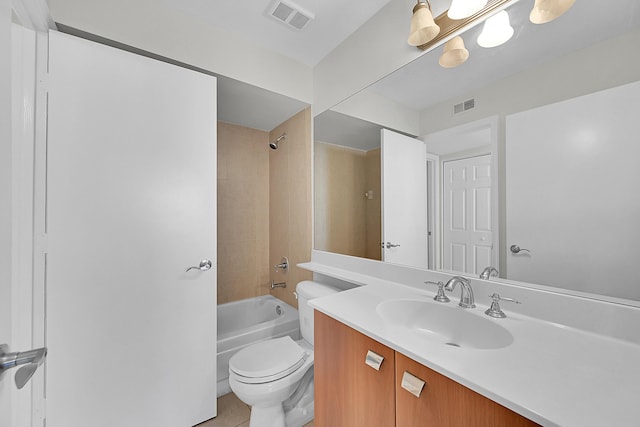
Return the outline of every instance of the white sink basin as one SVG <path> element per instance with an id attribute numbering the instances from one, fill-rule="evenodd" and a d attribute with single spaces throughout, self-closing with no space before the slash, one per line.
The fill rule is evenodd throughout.
<path id="1" fill-rule="evenodd" d="M 414 331 L 442 344 L 458 347 L 476 349 L 495 349 L 509 346 L 513 341 L 512 333 L 497 323 L 501 320 L 487 317 L 478 309 L 464 309 L 452 304 L 447 305 L 431 301 L 403 299 L 386 301 L 379 304 L 376 308 L 377 313 L 388 322 Z M 475 310 L 481 314 L 473 313 L 466 310 Z"/>

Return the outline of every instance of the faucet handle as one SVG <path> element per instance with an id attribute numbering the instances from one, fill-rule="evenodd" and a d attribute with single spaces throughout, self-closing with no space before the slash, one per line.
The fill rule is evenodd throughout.
<path id="1" fill-rule="evenodd" d="M 425 281 L 424 284 L 434 285 L 438 286 L 438 290 L 437 294 L 433 299 L 436 301 L 446 303 L 450 302 L 450 299 L 445 295 L 444 290 L 444 283 L 441 281 L 436 282 L 432 281 Z"/>
<path id="2" fill-rule="evenodd" d="M 499 302 L 502 301 L 512 302 L 517 304 L 521 304 L 521 302 L 511 298 L 502 297 L 497 293 L 493 293 L 490 297 L 492 301 L 490 308 L 485 311 L 488 316 L 496 318 L 505 318 L 506 314 L 502 310 L 500 307 Z"/>

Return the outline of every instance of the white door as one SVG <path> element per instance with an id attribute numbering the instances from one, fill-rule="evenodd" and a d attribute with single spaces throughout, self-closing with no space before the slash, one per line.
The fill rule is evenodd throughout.
<path id="1" fill-rule="evenodd" d="M 477 275 L 486 267 L 492 265 L 493 238 L 492 234 L 491 171 L 491 155 L 486 155 L 471 158 L 444 162 L 443 171 L 443 270 Z"/>
<path id="2" fill-rule="evenodd" d="M 46 272 L 47 300 L 47 427 L 191 426 L 216 415 L 216 78 L 56 32 L 50 34 L 48 147 L 47 168 L 47 224 L 48 244 Z M 184 270 L 206 259 L 214 261 L 211 271 Z"/>
<path id="3" fill-rule="evenodd" d="M 627 107 L 636 104 L 640 93 L 640 81 L 616 87 L 511 115 L 506 117 L 506 214 L 507 278 L 514 280 L 543 284 L 590 293 L 606 294 L 617 298 L 640 299 L 640 286 L 630 286 L 626 278 L 637 278 L 640 255 L 640 228 L 637 223 L 640 216 L 640 200 L 638 186 L 640 179 L 638 135 L 640 131 L 637 109 Z M 509 249 L 513 244 L 527 250 L 514 253 Z M 616 220 L 608 220 L 614 214 Z"/>
<path id="4" fill-rule="evenodd" d="M 427 198 L 426 147 L 423 141 L 383 129 L 381 133 L 382 181 L 382 227 L 383 261 L 410 266 L 426 268 L 428 263 L 427 244 Z"/>

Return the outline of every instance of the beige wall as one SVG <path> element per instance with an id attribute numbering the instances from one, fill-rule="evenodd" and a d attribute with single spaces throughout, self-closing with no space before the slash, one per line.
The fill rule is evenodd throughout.
<path id="1" fill-rule="evenodd" d="M 293 295 L 297 283 L 303 280 L 308 280 L 312 278 L 311 272 L 298 268 L 296 264 L 310 261 L 312 236 L 312 224 L 311 205 L 312 197 L 311 174 L 311 109 L 307 108 L 272 130 L 269 135 L 269 140 L 274 140 L 285 132 L 288 136 L 280 143 L 278 150 L 269 150 L 269 215 L 270 219 L 269 236 L 269 266 L 280 263 L 281 257 L 285 256 L 289 258 L 290 266 L 288 273 L 276 272 L 271 266 L 270 271 L 271 278 L 277 282 L 287 282 L 287 288 L 277 288 L 270 293 L 297 308 L 297 303 Z"/>
<path id="2" fill-rule="evenodd" d="M 366 191 L 373 190 L 373 199 L 366 199 L 366 208 L 365 212 L 366 218 L 366 257 L 370 259 L 381 260 L 381 200 L 381 149 L 377 149 L 371 150 L 366 153 Z"/>
<path id="3" fill-rule="evenodd" d="M 381 226 L 380 177 L 380 148 L 366 152 L 316 141 L 314 145 L 315 177 L 315 196 L 314 207 L 315 236 L 314 245 L 316 249 L 353 256 L 380 259 Z M 373 191 L 373 198 L 369 199 L 364 196 L 368 190 Z"/>
<path id="4" fill-rule="evenodd" d="M 266 132 L 226 123 L 218 122 L 218 254 L 217 271 L 219 304 L 269 293 L 269 152 L 268 143 L 270 135 Z"/>
<path id="5" fill-rule="evenodd" d="M 366 223 L 365 218 L 366 200 L 364 196 L 366 190 L 366 152 L 320 142 L 315 142 L 314 147 L 315 175 L 315 209 L 314 216 L 316 228 L 314 245 L 316 249 L 349 255 L 362 257 L 366 257 Z"/>

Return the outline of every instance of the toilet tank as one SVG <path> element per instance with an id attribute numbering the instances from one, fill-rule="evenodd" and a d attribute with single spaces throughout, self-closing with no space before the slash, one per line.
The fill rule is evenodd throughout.
<path id="1" fill-rule="evenodd" d="M 314 309 L 308 304 L 309 300 L 320 297 L 336 293 L 340 291 L 340 289 L 335 287 L 312 281 L 302 281 L 296 286 L 296 290 L 298 297 L 298 309 L 300 325 L 300 331 L 303 339 L 313 346 L 314 341 Z"/>

